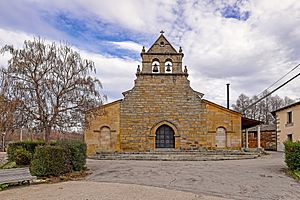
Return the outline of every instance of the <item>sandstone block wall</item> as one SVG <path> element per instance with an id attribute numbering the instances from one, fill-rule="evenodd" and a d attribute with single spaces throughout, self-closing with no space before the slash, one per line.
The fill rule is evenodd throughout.
<path id="1" fill-rule="evenodd" d="M 155 133 L 160 124 L 166 124 L 175 129 L 175 149 L 195 149 L 207 146 L 206 124 L 205 111 L 205 105 L 201 103 L 200 97 L 190 88 L 186 75 L 171 75 L 165 74 L 153 75 L 149 75 L 138 75 L 135 81 L 135 86 L 125 97 L 121 104 L 121 122 L 120 126 L 121 136 L 121 147 L 122 151 L 151 151 L 155 150 Z"/>
<path id="2" fill-rule="evenodd" d="M 89 112 L 87 116 L 89 122 L 89 126 L 85 131 L 85 141 L 87 145 L 87 155 L 93 155 L 98 151 L 107 152 L 111 152 L 120 151 L 120 105 L 121 101 L 116 101 L 109 104 L 104 105 Z"/>
<path id="3" fill-rule="evenodd" d="M 203 101 L 206 103 L 207 113 L 207 130 L 208 128 L 207 138 L 208 146 L 212 148 L 216 148 L 216 140 L 215 142 L 217 128 L 221 127 L 225 128 L 226 132 L 226 148 L 229 149 L 240 149 L 241 147 L 241 115 L 238 113 L 231 111 L 213 103 L 207 101 Z"/>

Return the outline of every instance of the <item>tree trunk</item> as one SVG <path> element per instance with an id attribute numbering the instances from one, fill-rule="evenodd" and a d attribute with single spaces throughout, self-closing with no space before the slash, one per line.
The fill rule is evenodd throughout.
<path id="1" fill-rule="evenodd" d="M 51 126 L 46 126 L 45 131 L 45 140 L 46 144 L 49 144 L 50 142 Z"/>

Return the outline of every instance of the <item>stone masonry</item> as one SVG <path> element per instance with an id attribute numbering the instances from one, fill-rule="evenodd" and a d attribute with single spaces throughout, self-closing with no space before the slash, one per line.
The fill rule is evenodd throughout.
<path id="1" fill-rule="evenodd" d="M 85 132 L 85 138 L 88 148 L 88 154 L 92 155 L 98 152 L 150 152 L 164 149 L 160 147 L 168 147 L 168 142 L 174 142 L 174 150 L 179 151 L 193 150 L 214 149 L 218 148 L 227 149 L 240 149 L 241 145 L 241 117 L 240 113 L 230 110 L 206 100 L 202 99 L 203 94 L 192 89 L 189 82 L 187 68 L 182 66 L 182 59 L 184 55 L 181 49 L 177 52 L 162 33 L 156 41 L 148 51 L 143 48 L 141 55 L 142 59 L 142 66 L 138 68 L 133 88 L 123 93 L 124 99 L 110 103 L 91 110 L 87 115 L 89 123 L 89 128 Z M 157 146 L 158 143 L 163 146 Z"/>

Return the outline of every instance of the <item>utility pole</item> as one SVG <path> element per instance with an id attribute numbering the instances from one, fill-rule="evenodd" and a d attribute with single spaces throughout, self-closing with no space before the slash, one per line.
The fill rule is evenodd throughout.
<path id="1" fill-rule="evenodd" d="M 230 84 L 229 83 L 225 84 L 227 85 L 227 108 L 228 110 L 230 106 L 229 103 L 230 99 L 229 98 L 229 88 Z"/>

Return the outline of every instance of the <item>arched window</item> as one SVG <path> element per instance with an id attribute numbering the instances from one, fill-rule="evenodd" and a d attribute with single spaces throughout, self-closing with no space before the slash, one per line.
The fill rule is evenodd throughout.
<path id="1" fill-rule="evenodd" d="M 160 67 L 159 69 L 160 64 L 158 59 L 154 58 L 156 59 L 153 59 L 152 64 L 152 72 L 155 73 L 159 73 L 160 69 L 159 71 Z"/>
<path id="2" fill-rule="evenodd" d="M 156 131 L 156 140 L 155 145 L 156 143 L 156 148 L 175 148 L 175 135 L 174 131 L 170 126 L 166 125 L 161 125 Z"/>
<path id="3" fill-rule="evenodd" d="M 171 59 L 167 59 L 165 63 L 165 73 L 172 73 L 172 60 Z"/>
<path id="4" fill-rule="evenodd" d="M 218 127 L 216 131 L 216 138 L 215 136 L 216 143 L 216 147 L 221 148 L 225 148 L 226 146 L 226 129 L 223 127 Z"/>

